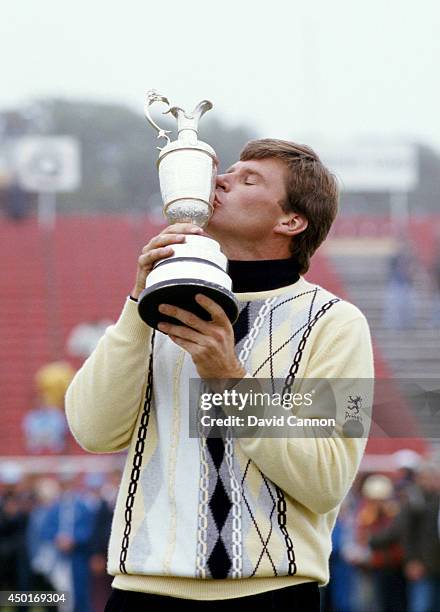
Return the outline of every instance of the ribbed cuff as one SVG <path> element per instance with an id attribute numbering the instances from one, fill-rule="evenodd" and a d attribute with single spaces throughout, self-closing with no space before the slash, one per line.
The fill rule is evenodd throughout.
<path id="1" fill-rule="evenodd" d="M 150 338 L 153 329 L 147 325 L 141 318 L 138 311 L 137 303 L 138 302 L 128 296 L 125 303 L 119 318 L 115 325 L 115 331 L 124 336 L 128 339 L 136 342 L 140 341 L 145 342 Z"/>

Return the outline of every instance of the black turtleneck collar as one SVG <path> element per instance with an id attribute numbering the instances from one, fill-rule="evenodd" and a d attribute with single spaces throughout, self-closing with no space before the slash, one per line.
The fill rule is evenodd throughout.
<path id="1" fill-rule="evenodd" d="M 271 290 L 293 284 L 300 278 L 299 271 L 299 266 L 295 258 L 290 258 L 286 259 L 242 261 L 236 260 L 228 260 L 228 273 L 232 280 L 232 289 L 234 293 L 242 293 L 264 291 Z"/>

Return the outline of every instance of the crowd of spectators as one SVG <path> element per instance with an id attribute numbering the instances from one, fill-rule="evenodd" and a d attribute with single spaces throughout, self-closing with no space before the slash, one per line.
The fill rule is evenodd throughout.
<path id="1" fill-rule="evenodd" d="M 18 463 L 9 462 L 0 473 L 0 590 L 28 591 L 66 591 L 71 594 L 65 603 L 58 606 L 58 610 L 65 612 L 97 612 L 102 610 L 110 593 L 112 577 L 106 573 L 107 546 L 116 496 L 121 476 L 120 469 L 107 473 L 68 473 L 36 475 L 23 473 Z M 53 611 L 56 607 L 46 607 Z"/>
<path id="2" fill-rule="evenodd" d="M 435 460 L 420 460 L 419 464 L 405 465 L 392 474 L 361 474 L 345 500 L 333 533 L 333 549 L 330 560 L 331 581 L 324 593 L 322 612 L 440 612 L 440 463 Z"/>

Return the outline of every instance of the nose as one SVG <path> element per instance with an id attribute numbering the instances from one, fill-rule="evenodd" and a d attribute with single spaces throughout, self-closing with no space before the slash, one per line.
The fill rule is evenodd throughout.
<path id="1" fill-rule="evenodd" d="M 219 174 L 221 175 L 217 175 L 216 182 L 216 186 L 224 191 L 226 191 L 228 188 L 228 182 L 225 174 Z"/>

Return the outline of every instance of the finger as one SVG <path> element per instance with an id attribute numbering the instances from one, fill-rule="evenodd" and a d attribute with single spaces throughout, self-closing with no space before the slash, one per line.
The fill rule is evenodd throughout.
<path id="1" fill-rule="evenodd" d="M 192 328 L 197 331 L 203 334 L 209 333 L 209 323 L 201 319 L 194 314 L 176 306 L 167 304 L 161 304 L 159 307 L 159 311 L 162 313 L 175 318 L 182 322 L 185 325 Z"/>
<path id="2" fill-rule="evenodd" d="M 178 346 L 188 352 L 191 356 L 195 356 L 198 351 L 200 347 L 196 344 L 173 335 L 169 335 L 168 337 Z"/>
<path id="3" fill-rule="evenodd" d="M 141 255 L 138 259 L 138 263 L 141 268 L 150 268 L 155 262 L 169 257 L 174 254 L 174 250 L 168 246 L 152 250 L 146 253 Z"/>
<path id="4" fill-rule="evenodd" d="M 173 234 L 177 233 L 190 234 L 202 234 L 204 229 L 192 223 L 176 223 L 169 226 L 162 230 L 161 234 Z"/>
<path id="5" fill-rule="evenodd" d="M 194 299 L 210 314 L 213 321 L 222 325 L 223 326 L 231 324 L 224 310 L 214 301 L 206 296 L 202 294 L 197 294 Z"/>
<path id="6" fill-rule="evenodd" d="M 155 248 L 166 246 L 171 244 L 180 243 L 185 241 L 185 236 L 182 234 L 160 234 L 152 238 L 148 244 L 143 247 L 142 252 L 143 254 Z"/>
<path id="7" fill-rule="evenodd" d="M 180 339 L 189 341 L 200 346 L 205 346 L 207 342 L 207 338 L 198 332 L 184 325 L 177 325 L 170 323 L 162 322 L 158 324 L 158 329 L 163 332 L 171 336 L 174 336 Z"/>

